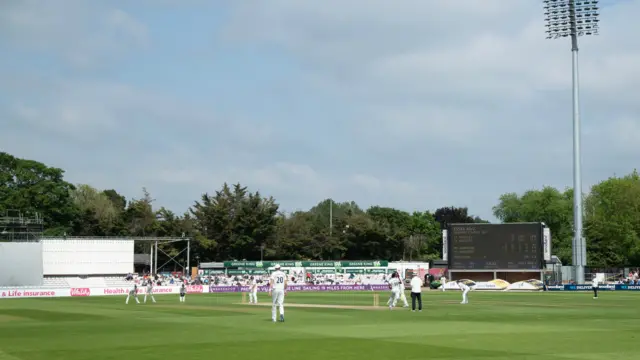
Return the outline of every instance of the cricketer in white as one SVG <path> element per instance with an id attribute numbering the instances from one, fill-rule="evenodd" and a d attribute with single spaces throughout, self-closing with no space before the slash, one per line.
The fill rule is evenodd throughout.
<path id="1" fill-rule="evenodd" d="M 468 304 L 468 292 L 469 292 L 471 288 L 466 284 L 462 281 L 457 281 L 458 285 L 462 292 L 462 300 L 461 304 Z"/>
<path id="2" fill-rule="evenodd" d="M 400 288 L 399 286 L 401 285 L 398 274 L 394 273 L 391 278 L 388 282 L 391 292 L 389 300 L 387 303 L 389 307 L 390 311 L 395 306 L 400 296 Z"/>
<path id="3" fill-rule="evenodd" d="M 140 304 L 140 302 L 137 295 L 137 286 L 135 283 L 131 289 L 130 289 L 125 303 L 128 304 L 130 297 L 134 297 L 136 302 L 136 303 Z"/>
<path id="4" fill-rule="evenodd" d="M 398 278 L 400 282 L 399 287 L 399 298 L 403 303 L 403 307 L 408 309 L 409 305 L 406 297 L 405 288 L 405 281 L 403 277 L 399 272 L 398 274 Z"/>
<path id="5" fill-rule="evenodd" d="M 154 285 L 152 280 L 149 280 L 147 283 L 146 287 L 146 291 L 143 302 L 146 303 L 147 301 L 147 296 L 151 296 L 150 297 L 153 303 L 156 303 L 156 301 L 153 295 L 153 289 Z"/>
<path id="6" fill-rule="evenodd" d="M 280 270 L 280 265 L 275 265 L 275 271 L 271 274 L 269 291 L 272 298 L 272 321 L 276 323 L 276 315 L 277 307 L 279 307 L 280 317 L 280 321 L 284 323 L 284 299 L 286 292 L 288 282 L 287 275 Z"/>
<path id="7" fill-rule="evenodd" d="M 184 283 L 183 282 L 179 290 L 180 294 L 180 302 L 184 303 L 186 300 L 186 287 Z"/>
<path id="8" fill-rule="evenodd" d="M 599 280 L 598 278 L 594 276 L 593 280 L 592 281 L 592 288 L 594 295 L 593 299 L 598 299 Z"/>
<path id="9" fill-rule="evenodd" d="M 256 304 L 258 303 L 257 298 L 257 294 L 258 286 L 257 281 L 252 275 L 251 277 L 250 287 L 249 296 L 249 303 L 252 304 Z"/>
<path id="10" fill-rule="evenodd" d="M 406 297 L 404 286 L 404 280 L 400 274 L 399 272 L 395 272 L 392 276 L 395 275 L 398 281 L 397 288 L 398 286 L 398 295 L 395 299 L 393 303 L 393 307 L 395 307 L 398 301 L 398 300 L 402 300 L 405 308 L 409 307 Z M 391 297 L 387 303 L 387 305 L 391 305 L 392 298 L 391 300 Z"/>

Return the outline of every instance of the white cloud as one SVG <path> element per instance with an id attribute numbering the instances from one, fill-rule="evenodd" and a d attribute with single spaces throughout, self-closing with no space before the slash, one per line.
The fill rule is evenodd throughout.
<path id="1" fill-rule="evenodd" d="M 174 54 L 161 39 L 151 38 L 162 22 L 150 23 L 124 4 L 71 0 L 62 7 L 58 1 L 9 1 L 0 4 L 0 43 L 65 60 L 76 72 L 46 71 L 0 72 L 0 95 L 9 94 L 7 105 L 0 112 L 14 135 L 0 134 L 0 143 L 9 150 L 65 168 L 75 181 L 90 182 L 97 186 L 122 188 L 129 195 L 146 185 L 162 201 L 184 208 L 202 192 L 217 190 L 222 182 L 240 182 L 278 199 L 287 209 L 310 206 L 325 197 L 420 210 L 448 205 L 469 205 L 471 212 L 487 217 L 501 192 L 525 190 L 547 184 L 562 187 L 571 184 L 571 58 L 569 41 L 545 41 L 542 5 L 539 1 L 488 0 L 408 0 L 394 3 L 387 0 L 315 1 L 277 0 L 224 1 L 224 13 L 230 16 L 224 32 L 213 34 L 226 45 L 216 49 L 221 60 L 229 49 L 250 50 L 255 57 L 277 54 L 302 72 L 295 93 L 314 105 L 292 104 L 285 97 L 274 113 L 240 111 L 266 100 L 256 91 L 237 101 L 236 108 L 204 92 L 194 99 L 170 82 L 136 83 L 136 77 L 118 67 L 140 50 L 157 47 Z M 585 181 L 588 185 L 612 174 L 630 172 L 640 154 L 640 107 L 638 100 L 640 45 L 633 37 L 640 29 L 634 18 L 640 9 L 638 0 L 603 7 L 601 36 L 581 39 L 581 82 Z M 223 10 L 209 2 L 162 0 L 158 7 L 216 13 Z M 305 117 L 330 112 L 325 129 Z M 208 66 L 193 71 L 232 71 L 213 61 Z M 174 59 L 160 59 L 168 68 L 186 66 Z M 272 119 L 281 118 L 296 126 L 294 131 Z M 167 75 L 145 62 L 157 79 Z M 175 34 L 185 41 L 199 34 Z M 192 20 L 175 15 L 176 25 Z M 316 138 L 323 138 L 324 145 L 314 148 Z M 92 68 L 109 69 L 103 73 L 85 71 Z"/>
<path id="2" fill-rule="evenodd" d="M 101 4 L 79 0 L 67 0 L 63 3 L 55 0 L 25 0 L 23 1 L 10 1 L 0 5 L 0 42 L 3 38 L 24 48 L 37 50 L 44 54 L 63 58 L 71 64 L 80 67 L 91 67 L 108 63 L 120 57 L 124 52 L 145 46 L 149 40 L 147 27 L 123 10 L 104 7 Z"/>
<path id="3" fill-rule="evenodd" d="M 315 77 L 321 79 L 323 88 L 332 90 L 353 101 L 368 116 L 355 127 L 359 133 L 369 121 L 368 133 L 377 147 L 385 138 L 387 147 L 399 146 L 405 152 L 407 143 L 431 136 L 453 145 L 462 140 L 466 148 L 477 146 L 480 153 L 484 151 L 480 145 L 500 139 L 511 153 L 532 149 L 534 139 L 523 128 L 540 128 L 554 145 L 566 138 L 570 116 L 571 57 L 569 39 L 550 41 L 545 39 L 542 4 L 534 1 L 422 1 L 395 3 L 379 1 L 320 2 L 304 2 L 281 0 L 267 3 L 237 4 L 235 21 L 229 26 L 229 38 L 272 43 L 285 48 L 302 61 L 310 64 Z M 621 2 L 602 8 L 602 34 L 598 37 L 581 37 L 581 74 L 584 126 L 591 136 L 598 137 L 611 124 L 606 120 L 631 110 L 639 112 L 635 95 L 640 73 L 635 71 L 640 45 L 631 38 L 640 28 L 631 15 L 640 11 L 639 2 Z M 427 145 L 413 150 L 431 151 Z M 588 178 L 594 180 L 600 175 L 594 174 Z M 539 161 L 537 166 L 542 167 L 545 161 Z"/>

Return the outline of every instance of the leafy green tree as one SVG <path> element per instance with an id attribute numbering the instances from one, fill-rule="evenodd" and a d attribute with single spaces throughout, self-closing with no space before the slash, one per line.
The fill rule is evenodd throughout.
<path id="1" fill-rule="evenodd" d="M 367 210 L 367 214 L 377 224 L 377 230 L 384 239 L 381 243 L 385 259 L 401 260 L 406 253 L 406 240 L 411 234 L 410 230 L 411 220 L 411 216 L 408 212 L 386 207 L 373 206 Z"/>
<path id="2" fill-rule="evenodd" d="M 265 247 L 267 257 L 298 260 L 314 258 L 311 256 L 300 251 L 306 244 L 308 240 L 314 236 L 313 227 L 313 220 L 316 216 L 304 211 L 299 211 L 288 215 L 280 214 L 277 219 L 278 228 L 277 231 L 277 236 L 272 237 Z"/>
<path id="3" fill-rule="evenodd" d="M 133 236 L 155 236 L 156 224 L 156 214 L 153 208 L 153 203 L 155 200 L 151 196 L 147 189 L 143 187 L 143 196 L 139 199 L 132 199 L 129 203 L 123 215 L 123 218 L 127 227 L 128 233 Z"/>
<path id="4" fill-rule="evenodd" d="M 427 211 L 425 212 L 413 212 L 410 221 L 410 233 L 414 238 L 411 239 L 412 249 L 417 250 L 417 259 L 428 260 L 441 259 L 442 245 L 442 237 L 440 224 L 435 220 L 435 216 Z"/>
<path id="5" fill-rule="evenodd" d="M 104 190 L 103 193 L 112 203 L 115 209 L 120 212 L 124 212 L 126 210 L 127 202 L 125 197 L 117 192 L 116 190 L 110 189 L 108 190 Z"/>
<path id="6" fill-rule="evenodd" d="M 42 163 L 32 160 L 20 159 L 4 152 L 0 152 L 0 214 L 10 210 L 18 211 L 27 216 L 33 216 L 37 213 L 44 219 L 47 233 L 51 235 L 61 234 L 70 231 L 77 212 L 69 193 L 75 187 L 63 179 L 64 171 L 58 168 L 48 167 Z"/>
<path id="7" fill-rule="evenodd" d="M 363 213 L 359 213 L 348 218 L 344 225 L 343 231 L 346 251 L 345 258 L 357 260 L 385 258 L 384 244 L 388 241 L 386 235 L 381 232 L 381 227 L 367 214 Z"/>
<path id="8" fill-rule="evenodd" d="M 213 196 L 206 194 L 202 195 L 201 201 L 195 203 L 190 210 L 195 222 L 195 229 L 210 243 L 216 259 L 241 259 L 256 258 L 260 256 L 260 247 L 267 244 L 270 238 L 276 234 L 276 216 L 278 212 L 278 205 L 273 198 L 263 198 L 258 192 L 252 193 L 248 192 L 246 187 L 236 184 L 231 188 L 228 184 L 224 184 L 222 189 Z"/>
<path id="9" fill-rule="evenodd" d="M 75 223 L 74 230 L 74 235 L 79 236 L 87 236 L 96 235 L 98 236 L 111 235 L 121 215 L 120 211 L 116 209 L 112 201 L 103 193 L 88 185 L 80 184 L 71 191 L 71 199 L 79 211 L 79 215 Z"/>
<path id="10" fill-rule="evenodd" d="M 640 264 L 640 175 L 635 171 L 625 177 L 613 177 L 601 182 L 593 187 L 585 202 L 585 238 L 587 239 L 588 265 L 598 267 L 608 267 Z"/>
<path id="11" fill-rule="evenodd" d="M 504 223 L 517 222 L 544 222 L 550 229 L 552 236 L 552 252 L 560 258 L 563 263 L 570 264 L 572 260 L 573 214 L 573 190 L 562 192 L 552 187 L 545 187 L 541 190 L 531 190 L 526 192 L 521 196 L 514 193 L 506 193 L 501 196 L 498 204 L 493 209 L 494 215 Z"/>
<path id="12" fill-rule="evenodd" d="M 440 224 L 441 228 L 446 228 L 448 224 L 457 223 L 467 223 L 484 222 L 483 220 L 470 216 L 468 212 L 468 208 L 464 207 L 455 207 L 451 206 L 449 207 L 444 207 L 440 208 L 435 211 L 434 216 L 435 220 Z"/>

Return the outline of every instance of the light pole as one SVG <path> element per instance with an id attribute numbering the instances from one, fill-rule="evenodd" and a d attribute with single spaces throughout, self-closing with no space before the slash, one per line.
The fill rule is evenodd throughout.
<path id="1" fill-rule="evenodd" d="M 586 242 L 583 236 L 583 203 L 582 199 L 580 125 L 579 98 L 578 43 L 578 37 L 588 35 L 597 35 L 599 28 L 599 15 L 598 0 L 544 0 L 545 16 L 547 39 L 556 39 L 570 37 L 571 41 L 572 61 L 573 126 L 573 179 L 574 201 L 574 234 L 572 250 L 572 260 L 576 270 L 576 281 L 582 285 L 585 281 L 584 267 L 586 263 Z"/>
<path id="2" fill-rule="evenodd" d="M 333 230 L 333 200 L 329 198 L 329 236 L 332 236 Z"/>

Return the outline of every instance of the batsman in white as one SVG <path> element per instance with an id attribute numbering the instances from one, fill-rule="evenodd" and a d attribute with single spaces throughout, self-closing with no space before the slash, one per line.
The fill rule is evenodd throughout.
<path id="1" fill-rule="evenodd" d="M 284 299 L 286 292 L 288 282 L 287 275 L 280 270 L 280 265 L 275 265 L 275 271 L 271 274 L 269 292 L 272 298 L 272 321 L 276 323 L 276 311 L 279 306 L 280 317 L 280 321 L 284 323 Z"/>
<path id="2" fill-rule="evenodd" d="M 186 298 L 186 294 L 187 292 L 186 287 L 184 283 L 183 282 L 179 290 L 180 294 L 180 302 L 183 303 L 185 302 Z"/>
<path id="3" fill-rule="evenodd" d="M 406 297 L 404 286 L 404 281 L 402 277 L 399 272 L 395 272 L 394 275 L 396 275 L 399 282 L 397 286 L 398 286 L 398 297 L 394 300 L 393 307 L 395 307 L 397 303 L 398 300 L 402 300 L 405 308 L 409 307 Z M 388 306 L 392 300 L 390 298 L 387 304 Z"/>
<path id="4" fill-rule="evenodd" d="M 153 288 L 154 286 L 152 278 L 147 281 L 146 287 L 146 291 L 143 302 L 146 303 L 147 301 L 147 296 L 151 296 L 150 297 L 153 303 L 156 303 L 156 301 L 153 295 Z"/>
<path id="5" fill-rule="evenodd" d="M 257 294 L 258 286 L 257 281 L 252 275 L 250 279 L 249 300 L 250 304 L 256 304 L 258 303 L 257 298 Z"/>
<path id="6" fill-rule="evenodd" d="M 457 283 L 459 287 L 462 292 L 462 300 L 461 304 L 468 304 L 468 294 L 471 289 L 471 288 L 466 282 L 462 280 L 458 280 Z"/>
<path id="7" fill-rule="evenodd" d="M 395 306 L 400 295 L 399 292 L 399 286 L 400 282 L 399 280 L 399 276 L 397 273 L 393 273 L 391 278 L 388 282 L 391 292 L 389 300 L 387 303 L 389 307 L 390 311 Z"/>
<path id="8" fill-rule="evenodd" d="M 137 295 L 137 284 L 134 283 L 133 287 L 130 289 L 125 303 L 128 304 L 130 297 L 134 297 L 136 302 L 136 303 L 140 304 L 140 302 Z"/>

